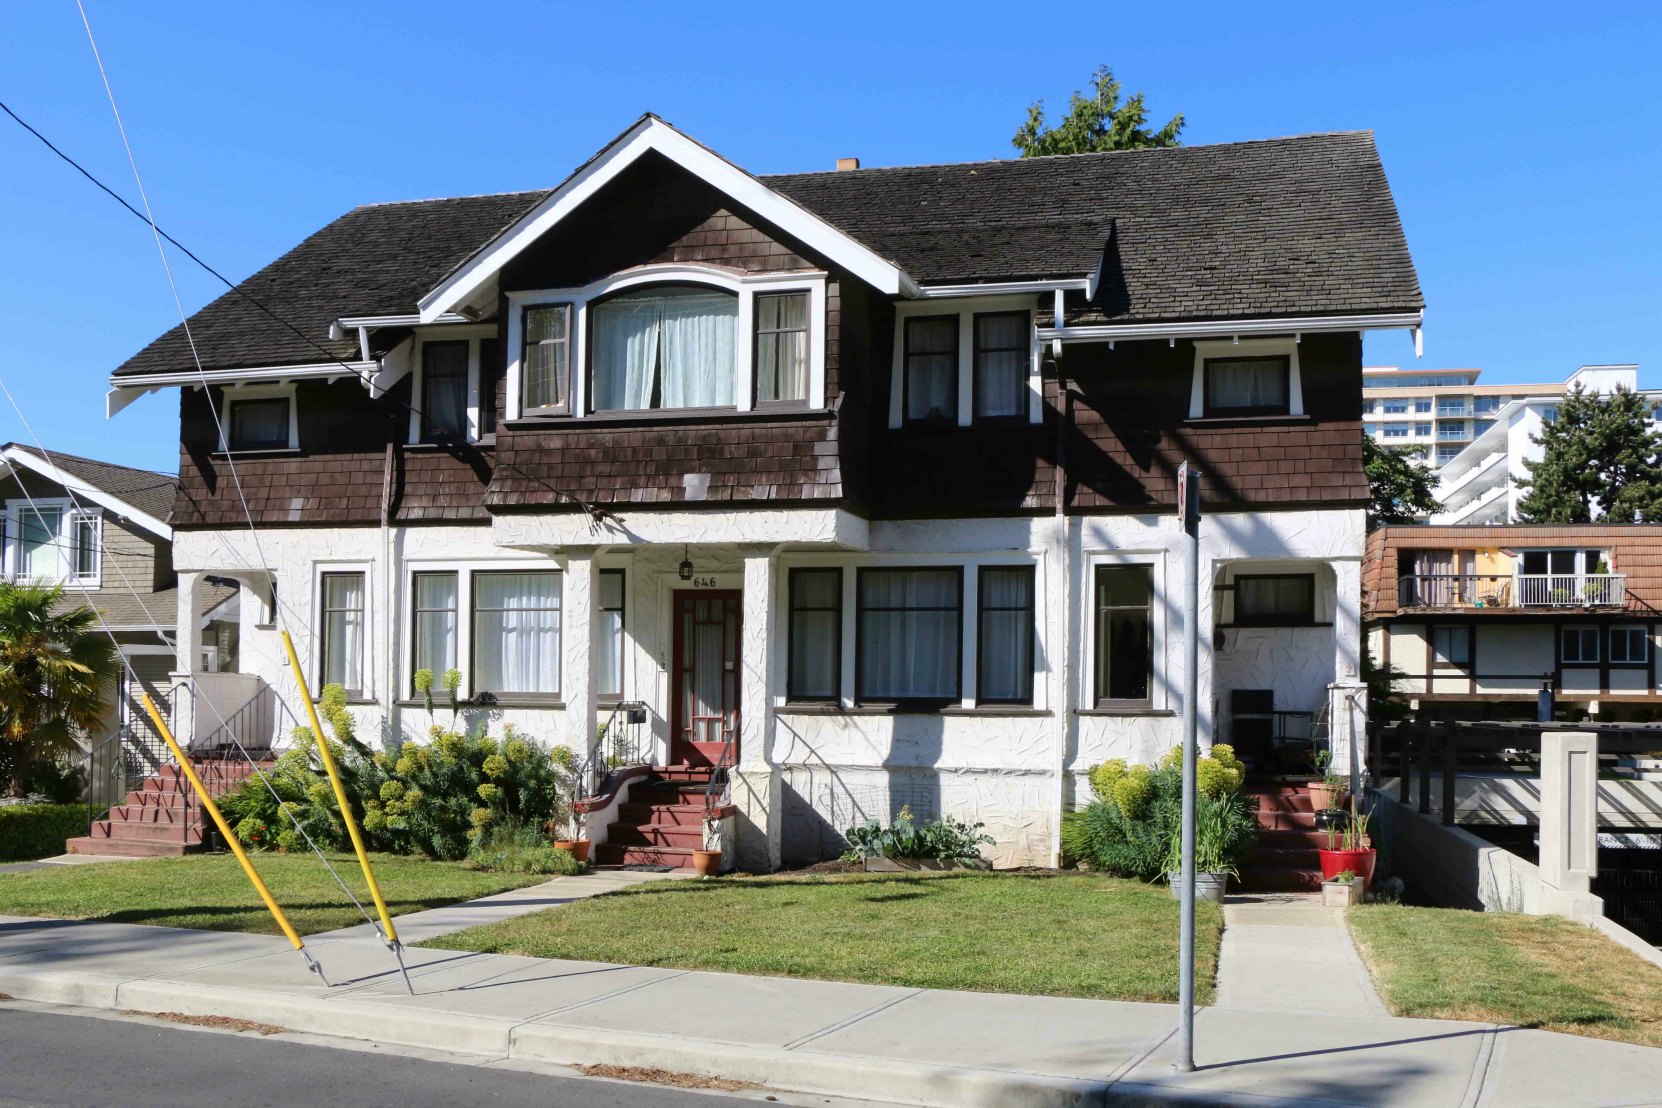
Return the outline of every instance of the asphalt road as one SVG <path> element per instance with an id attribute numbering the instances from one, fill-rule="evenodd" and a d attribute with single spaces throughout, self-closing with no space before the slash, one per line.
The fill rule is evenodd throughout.
<path id="1" fill-rule="evenodd" d="M 430 1105 L 506 1108 L 729 1108 L 741 1105 L 756 1108 L 760 1097 L 739 1098 L 649 1085 L 547 1075 L 268 1039 L 250 1034 L 218 1034 L 135 1021 L 60 1014 L 35 1008 L 0 1006 L 0 1106 L 121 1106 L 125 1108 L 176 1108 L 193 1105 L 246 1108 L 340 1105 L 350 1108 L 419 1108 Z"/>

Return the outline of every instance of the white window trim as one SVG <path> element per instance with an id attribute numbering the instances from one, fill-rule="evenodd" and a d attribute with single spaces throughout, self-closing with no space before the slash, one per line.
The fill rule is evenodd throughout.
<path id="1" fill-rule="evenodd" d="M 497 330 L 495 325 L 450 326 L 418 329 L 414 335 L 410 364 L 412 383 L 408 438 L 410 445 L 421 444 L 421 410 L 424 394 L 424 346 L 431 342 L 468 341 L 468 354 L 466 389 L 466 427 L 464 431 L 467 442 L 476 442 L 482 437 L 481 342 L 496 336 Z"/>
<path id="2" fill-rule="evenodd" d="M 70 592 L 100 588 L 103 550 L 102 508 L 94 507 L 77 507 L 74 499 L 66 497 L 34 497 L 6 501 L 6 531 L 4 549 L 0 554 L 5 578 L 9 581 L 62 582 Z M 22 578 L 22 540 L 25 516 L 45 507 L 59 509 L 58 531 L 53 540 L 59 574 Z M 76 576 L 73 565 L 75 524 L 82 519 L 94 520 L 95 571 L 89 576 Z"/>
<path id="3" fill-rule="evenodd" d="M 1305 414 L 1299 357 L 1299 342 L 1294 336 L 1229 340 L 1202 340 L 1194 342 L 1194 364 L 1189 411 L 1189 419 L 1205 419 L 1205 363 L 1209 358 L 1285 356 L 1289 358 L 1288 396 L 1288 416 L 1301 416 Z"/>
<path id="4" fill-rule="evenodd" d="M 742 412 L 755 411 L 754 298 L 758 293 L 805 292 L 809 295 L 808 330 L 809 370 L 807 410 L 825 409 L 826 299 L 827 273 L 820 271 L 744 274 L 725 268 L 679 263 L 638 266 L 579 288 L 519 290 L 508 293 L 506 419 L 522 419 L 523 311 L 526 307 L 558 303 L 570 304 L 572 311 L 568 353 L 568 387 L 571 415 L 556 418 L 581 418 L 595 414 L 588 395 L 588 336 L 591 302 L 636 286 L 655 284 L 683 284 L 719 288 L 738 297 L 737 341 L 735 363 L 735 409 Z M 655 409 L 632 414 L 647 415 L 676 409 Z"/>
<path id="5" fill-rule="evenodd" d="M 974 424 L 974 317 L 978 314 L 1026 310 L 1030 318 L 1031 344 L 1028 378 L 1029 409 L 1028 423 L 1037 424 L 1043 421 L 1042 348 L 1036 329 L 1036 298 L 1031 295 L 1007 295 L 1003 296 L 955 298 L 944 302 L 939 299 L 901 302 L 896 304 L 889 405 L 889 428 L 898 430 L 905 425 L 904 397 L 905 391 L 905 322 L 912 318 L 956 315 L 958 319 L 958 360 L 957 425 L 965 428 Z"/>
<path id="6" fill-rule="evenodd" d="M 299 449 L 297 385 L 291 383 L 274 385 L 233 385 L 223 389 L 221 402 L 219 452 L 242 455 L 254 455 L 274 452 L 278 449 L 295 450 Z M 289 416 L 288 445 L 283 448 L 233 450 L 229 444 L 229 437 L 232 424 L 231 411 L 233 403 L 245 400 L 271 399 L 282 398 L 287 400 Z"/>
<path id="7" fill-rule="evenodd" d="M 561 651 L 557 681 L 560 694 L 535 694 L 539 699 L 548 695 L 551 701 L 563 701 L 566 684 L 565 666 L 567 623 L 567 577 L 563 566 L 546 558 L 527 559 L 517 558 L 496 560 L 409 560 L 403 567 L 405 596 L 414 597 L 414 578 L 417 573 L 454 572 L 457 576 L 457 610 L 456 667 L 464 675 L 457 697 L 471 698 L 479 692 L 473 671 L 473 576 L 477 573 L 500 572 L 552 572 L 559 575 Z M 408 688 L 415 669 L 415 640 L 412 604 L 407 604 L 396 625 L 403 641 L 399 652 L 405 663 L 405 671 L 399 678 L 399 693 Z M 442 695 L 441 674 L 435 674 L 435 687 Z M 487 690 L 502 697 L 501 690 Z"/>
<path id="8" fill-rule="evenodd" d="M 376 674 L 375 607 L 376 589 L 374 563 L 365 561 L 349 561 L 335 562 L 319 561 L 313 563 L 312 597 L 314 633 L 307 677 L 309 689 L 314 699 L 321 697 L 324 685 L 323 654 L 325 633 L 324 606 L 324 576 L 340 574 L 361 574 L 363 579 L 361 688 L 355 692 L 348 690 L 349 699 L 356 701 L 374 701 L 378 699 L 375 684 Z"/>
<path id="9" fill-rule="evenodd" d="M 1168 609 L 1166 587 L 1166 559 L 1164 550 L 1087 553 L 1084 585 L 1080 593 L 1084 605 L 1081 627 L 1085 629 L 1081 646 L 1083 660 L 1077 704 L 1087 709 L 1098 709 L 1095 681 L 1098 646 L 1096 639 L 1096 579 L 1098 567 L 1141 566 L 1151 569 L 1150 622 L 1151 626 L 1150 695 L 1147 711 L 1165 711 L 1169 705 L 1166 613 Z"/>

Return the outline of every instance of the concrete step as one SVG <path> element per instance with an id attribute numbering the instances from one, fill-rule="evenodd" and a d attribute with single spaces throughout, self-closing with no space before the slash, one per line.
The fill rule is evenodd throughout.
<path id="1" fill-rule="evenodd" d="M 195 846 L 202 843 L 202 831 L 199 825 L 186 826 L 163 823 L 129 823 L 107 820 L 97 820 L 92 826 L 90 837 L 94 839 L 157 842 L 172 842 Z"/>
<path id="2" fill-rule="evenodd" d="M 195 807 L 146 805 L 120 805 L 110 810 L 106 818 L 111 824 L 150 824 L 181 825 L 201 822 Z"/>
<path id="3" fill-rule="evenodd" d="M 636 824 L 612 823 L 608 830 L 608 841 L 627 846 L 665 846 L 695 849 L 702 848 L 703 830 L 700 825 L 654 824 Z"/>
<path id="4" fill-rule="evenodd" d="M 1251 851 L 1246 862 L 1247 866 L 1258 867 L 1319 870 L 1320 860 L 1319 847 L 1278 848 L 1259 845 Z"/>
<path id="5" fill-rule="evenodd" d="M 1238 882 L 1238 890 L 1244 892 L 1267 892 L 1320 891 L 1322 881 L 1319 869 L 1249 865 L 1241 867 Z"/>
<path id="6" fill-rule="evenodd" d="M 65 845 L 66 852 L 74 854 L 128 857 L 165 857 L 182 856 L 192 851 L 183 843 L 175 843 L 99 838 L 84 836 L 68 839 Z"/>
<path id="7" fill-rule="evenodd" d="M 697 806 L 701 811 L 705 802 L 706 788 L 703 784 L 677 788 L 667 783 L 633 787 L 629 794 L 631 804 L 644 804 L 659 807 L 674 807 Z"/>
<path id="8" fill-rule="evenodd" d="M 1257 824 L 1261 830 L 1312 831 L 1316 830 L 1315 814 L 1311 812 L 1267 812 L 1261 810 L 1257 815 Z"/>
<path id="9" fill-rule="evenodd" d="M 704 809 L 703 803 L 666 805 L 638 803 L 632 801 L 618 806 L 618 823 L 631 825 L 654 824 L 698 825 L 703 821 Z"/>
<path id="10" fill-rule="evenodd" d="M 683 765 L 672 765 L 670 766 L 654 766 L 651 771 L 657 779 L 668 782 L 681 782 L 705 784 L 710 780 L 714 772 L 712 767 Z"/>
<path id="11" fill-rule="evenodd" d="M 1262 812 L 1313 812 L 1313 807 L 1309 793 L 1302 791 L 1294 793 L 1257 794 L 1248 792 L 1243 794 Z"/>
<path id="12" fill-rule="evenodd" d="M 1258 837 L 1257 848 L 1270 849 L 1319 849 L 1327 847 L 1328 839 L 1325 832 L 1310 830 L 1261 830 Z"/>
<path id="13" fill-rule="evenodd" d="M 636 864 L 659 865 L 669 865 L 679 869 L 689 870 L 693 869 L 692 848 L 684 847 L 630 845 L 607 842 L 598 845 L 595 849 L 596 863 L 603 865 L 631 865 Z"/>

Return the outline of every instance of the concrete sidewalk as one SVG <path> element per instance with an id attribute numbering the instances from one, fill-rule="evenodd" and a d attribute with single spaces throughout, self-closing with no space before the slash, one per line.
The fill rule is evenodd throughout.
<path id="1" fill-rule="evenodd" d="M 786 1089 L 924 1105 L 1226 1104 L 1479 1105 L 1600 1105 L 1652 1103 L 1662 1094 L 1662 1051 L 1490 1025 L 1238 1005 L 1240 999 L 1198 1013 L 1196 1038 L 1199 1070 L 1187 1075 L 1173 1071 L 1175 1008 L 1166 1005 L 950 992 L 477 954 L 425 948 L 406 951 L 416 995 L 407 995 L 391 955 L 378 942 L 347 932 L 308 941 L 332 984 L 325 986 L 281 938 L 112 924 L 0 918 L 0 991 L 24 999 L 106 1008 L 230 1016 L 312 1032 L 472 1054 L 566 1064 L 605 1063 L 716 1075 Z"/>

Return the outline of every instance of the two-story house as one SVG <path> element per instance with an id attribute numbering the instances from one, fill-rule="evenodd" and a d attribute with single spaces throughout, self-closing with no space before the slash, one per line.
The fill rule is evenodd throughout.
<path id="1" fill-rule="evenodd" d="M 696 765 L 732 759 L 739 863 L 755 870 L 826 856 L 849 825 L 899 809 L 986 821 L 999 861 L 1050 863 L 1084 769 L 1111 756 L 1149 762 L 1178 742 L 1184 688 L 1182 534 L 1174 513 L 1175 470 L 1187 460 L 1203 471 L 1200 712 L 1205 736 L 1229 737 L 1238 692 L 1313 716 L 1357 671 L 1366 483 L 1361 464 L 1361 333 L 1419 327 L 1423 300 L 1371 134 L 1345 133 L 1201 147 L 1031 159 L 756 177 L 649 114 L 549 190 L 357 207 L 191 319 L 199 366 L 178 326 L 114 371 L 111 412 L 143 390 L 181 389 L 181 495 L 173 519 L 183 608 L 209 574 L 243 582 L 241 667 L 293 695 L 274 628 L 292 628 L 311 684 L 348 688 L 364 734 L 392 744 L 427 730 L 414 673 L 460 670 L 466 717 L 586 750 L 610 702 L 644 703 L 657 763 Z M 633 841 L 664 844 L 649 825 Z"/>

